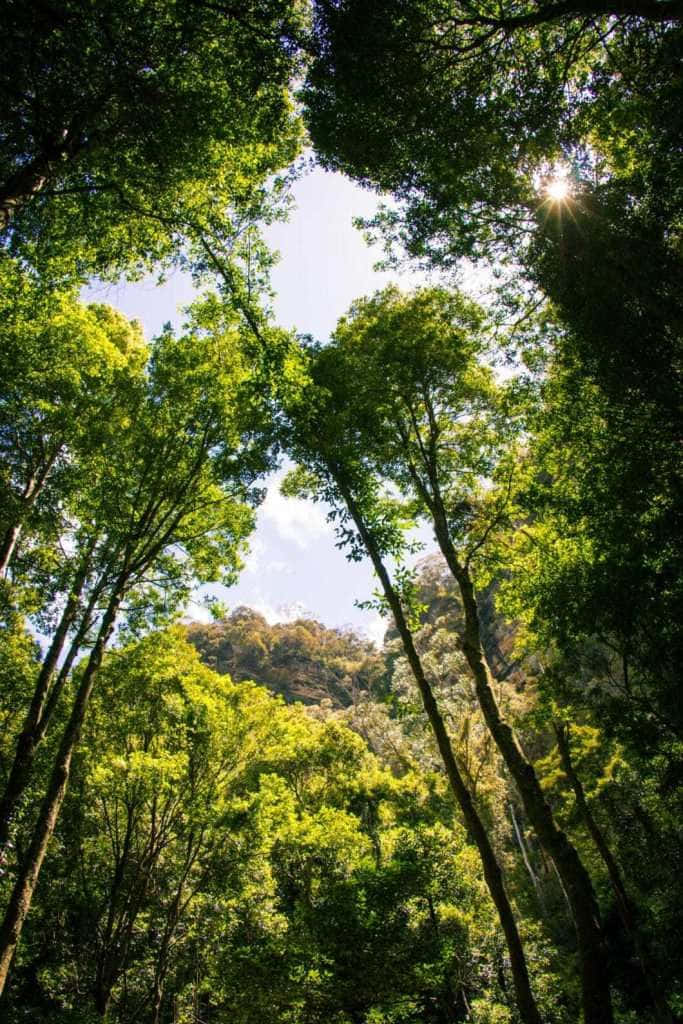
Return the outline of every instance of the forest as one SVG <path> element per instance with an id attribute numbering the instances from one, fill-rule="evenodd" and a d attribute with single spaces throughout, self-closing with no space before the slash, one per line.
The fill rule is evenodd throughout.
<path id="1" fill-rule="evenodd" d="M 0 1020 L 17 1024 L 669 1024 L 683 1020 L 683 587 L 682 582 L 683 4 L 673 0 L 0 0 L 3 55 L 0 78 Z M 256 609 L 213 604 L 211 624 L 188 621 L 188 605 L 204 585 L 238 581 L 272 472 L 287 469 L 281 494 L 320 505 L 347 560 L 371 565 L 376 588 L 359 599 L 387 623 L 383 646 L 310 617 L 271 624 Z M 378 212 L 358 225 L 389 267 L 421 270 L 426 284 L 358 295 L 328 339 L 281 326 L 275 313 L 267 228 L 288 218 L 293 184 L 311 161 L 379 196 Z M 195 295 L 181 319 L 151 336 L 114 306 L 88 300 L 88 283 L 158 280 L 179 272 L 191 279 Z M 473 271 L 486 275 L 485 290 L 467 289 Z M 416 536 L 434 538 L 426 555 Z"/>

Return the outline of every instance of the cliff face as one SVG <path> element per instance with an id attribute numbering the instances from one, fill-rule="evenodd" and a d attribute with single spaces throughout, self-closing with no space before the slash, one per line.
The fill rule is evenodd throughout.
<path id="1" fill-rule="evenodd" d="M 313 620 L 301 619 L 294 622 L 269 625 L 264 617 L 251 609 L 242 607 L 236 609 L 227 619 L 210 625 L 192 625 L 188 627 L 188 638 L 195 647 L 206 665 L 221 673 L 227 673 L 236 681 L 249 679 L 263 685 L 289 702 L 299 701 L 305 704 L 318 704 L 326 699 L 336 708 L 348 707 L 360 692 L 369 690 L 379 684 L 385 671 L 382 655 L 368 642 L 348 631 L 330 629 Z"/>
<path id="2" fill-rule="evenodd" d="M 535 667 L 527 660 L 523 667 L 515 650 L 517 631 L 515 624 L 507 622 L 496 611 L 496 594 L 500 584 L 495 581 L 477 594 L 483 643 L 491 669 L 498 680 L 506 680 L 516 686 L 523 685 L 524 676 L 535 674 Z M 433 554 L 422 559 L 418 566 L 418 600 L 426 607 L 421 618 L 422 624 L 446 626 L 452 631 L 455 645 L 459 646 L 464 629 L 464 618 L 458 588 L 440 554 Z M 388 638 L 394 639 L 398 635 L 391 627 L 388 632 Z"/>

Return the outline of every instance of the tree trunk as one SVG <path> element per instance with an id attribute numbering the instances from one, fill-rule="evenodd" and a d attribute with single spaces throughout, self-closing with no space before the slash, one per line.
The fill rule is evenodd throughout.
<path id="1" fill-rule="evenodd" d="M 0 233 L 8 228 L 17 211 L 40 192 L 55 174 L 58 166 L 65 161 L 71 160 L 87 147 L 76 131 L 65 128 L 57 139 L 47 143 L 40 152 L 29 161 L 18 168 L 0 187 Z"/>
<path id="2" fill-rule="evenodd" d="M 69 720 L 66 726 L 54 764 L 46 795 L 42 804 L 29 846 L 19 870 L 0 931 L 0 996 L 4 990 L 10 967 L 32 899 L 50 838 L 53 834 L 68 784 L 72 757 L 76 746 L 105 648 L 112 633 L 123 593 L 123 580 L 111 596 L 97 639 L 84 670 Z"/>
<path id="3" fill-rule="evenodd" d="M 540 907 L 543 916 L 547 918 L 547 909 L 543 893 L 541 884 L 532 866 L 523 833 L 519 825 L 515 812 L 513 803 L 511 801 L 509 805 L 511 818 L 515 835 L 525 867 L 533 885 Z"/>
<path id="4" fill-rule="evenodd" d="M 558 828 L 532 765 L 526 760 L 512 729 L 503 719 L 492 689 L 493 678 L 483 647 L 477 604 L 469 569 L 460 563 L 451 540 L 443 507 L 437 497 L 434 503 L 434 522 L 437 541 L 460 591 L 465 619 L 463 649 L 474 678 L 478 700 L 486 723 L 518 788 L 526 814 L 544 848 L 555 864 L 569 900 L 576 929 L 580 963 L 585 1024 L 611 1024 L 613 1019 L 607 962 L 597 902 L 590 878 L 576 850 L 564 832 Z"/>
<path id="5" fill-rule="evenodd" d="M 169 967 L 169 957 L 172 942 L 182 914 L 189 900 L 183 905 L 184 888 L 191 870 L 200 852 L 202 843 L 201 834 L 195 846 L 195 830 L 191 830 L 188 840 L 184 868 L 167 916 L 161 943 L 155 965 L 151 1004 L 152 1012 L 151 1016 L 152 1024 L 160 1024 L 164 993 Z"/>
<path id="6" fill-rule="evenodd" d="M 124 879 L 125 872 L 128 865 L 134 826 L 134 811 L 130 804 L 127 808 L 126 827 L 121 852 L 117 859 L 108 898 L 107 918 L 97 962 L 94 990 L 94 1001 L 97 1012 L 102 1017 L 106 1016 L 111 998 L 111 993 L 118 968 L 112 966 L 111 950 L 118 898 Z M 116 945 L 120 957 L 127 955 L 127 949 L 121 950 L 119 941 Z"/>
<path id="7" fill-rule="evenodd" d="M 0 849 L 8 842 L 13 814 L 29 781 L 36 753 L 46 734 L 47 728 L 72 665 L 80 649 L 89 624 L 93 606 L 100 592 L 97 588 L 93 594 L 51 692 L 50 685 L 70 628 L 75 618 L 80 598 L 91 563 L 93 545 L 91 545 L 83 560 L 51 644 L 44 658 L 37 680 L 33 698 L 18 741 L 14 759 L 0 804 Z"/>
<path id="8" fill-rule="evenodd" d="M 625 929 L 632 941 L 656 1014 L 656 1019 L 662 1024 L 673 1024 L 676 1019 L 670 1009 L 652 969 L 646 945 L 637 923 L 636 909 L 629 898 L 620 870 L 603 833 L 593 815 L 586 799 L 583 787 L 572 762 L 569 733 L 569 727 L 556 722 L 554 728 L 563 769 L 574 793 L 578 811 L 605 865 L 614 891 L 619 914 Z"/>
<path id="9" fill-rule="evenodd" d="M 52 453 L 45 461 L 42 467 L 32 475 L 25 487 L 19 503 L 19 511 L 14 522 L 7 527 L 0 545 L 0 575 L 5 575 L 14 553 L 21 532 L 23 521 L 27 514 L 35 504 L 42 491 L 62 448 L 61 442 L 55 446 Z M 0 227 L 2 223 L 2 211 L 0 207 Z"/>
<path id="10" fill-rule="evenodd" d="M 5 575 L 12 557 L 21 531 L 21 527 L 20 523 L 16 522 L 7 529 L 0 544 L 0 574 Z"/>
<path id="11" fill-rule="evenodd" d="M 164 982 L 159 977 L 155 976 L 153 987 L 151 1011 L 151 1018 L 152 1024 L 160 1024 L 161 1018 L 161 1011 L 163 1002 Z"/>
<path id="12" fill-rule="evenodd" d="M 373 564 L 390 608 L 414 677 L 421 695 L 424 707 L 434 733 L 451 788 L 461 809 L 470 838 L 478 849 L 487 885 L 498 914 L 506 940 L 520 1017 L 525 1024 L 541 1024 L 541 1018 L 531 989 L 524 952 L 514 916 L 505 889 L 500 867 L 484 826 L 458 768 L 449 737 L 419 656 L 398 595 L 392 584 L 378 548 L 348 488 L 337 478 L 338 486 Z"/>

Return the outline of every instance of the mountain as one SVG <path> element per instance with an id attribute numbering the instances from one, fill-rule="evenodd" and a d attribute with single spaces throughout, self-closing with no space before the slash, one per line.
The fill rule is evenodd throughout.
<path id="1" fill-rule="evenodd" d="M 386 670 L 383 658 L 372 644 L 348 630 L 331 629 L 312 619 L 299 619 L 293 622 L 270 625 L 261 614 L 247 607 L 238 607 L 228 618 L 210 625 L 195 624 L 188 626 L 188 638 L 198 651 L 205 664 L 220 673 L 228 674 L 236 681 L 249 679 L 263 685 L 289 702 L 298 701 L 308 705 L 329 701 L 337 708 L 349 707 L 358 693 L 376 688 L 380 684 Z"/>

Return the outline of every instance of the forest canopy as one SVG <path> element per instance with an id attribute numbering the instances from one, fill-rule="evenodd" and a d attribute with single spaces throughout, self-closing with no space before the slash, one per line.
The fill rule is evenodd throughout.
<path id="1" fill-rule="evenodd" d="M 678 0 L 503 0 L 310 0 L 120 0 L 4 3 L 0 97 L 0 1016 L 11 1024 L 205 1024 L 672 1024 L 683 1019 L 681 848 L 683 593 L 681 565 L 682 111 L 683 8 Z M 275 315 L 265 228 L 288 215 L 290 188 L 307 157 L 377 193 L 381 206 L 361 227 L 383 246 L 385 265 L 423 270 L 427 282 L 411 290 L 392 285 L 354 300 L 327 339 L 284 328 Z M 214 622 L 187 621 L 204 587 L 238 581 L 274 469 L 283 471 L 282 498 L 317 503 L 344 557 L 372 567 L 376 589 L 358 597 L 386 626 L 381 645 L 307 615 L 272 623 L 256 609 L 209 600 Z M 113 282 L 186 273 L 196 295 L 179 320 L 154 333 L 83 291 L 96 278 Z M 489 283 L 469 295 L 473 265 Z"/>

